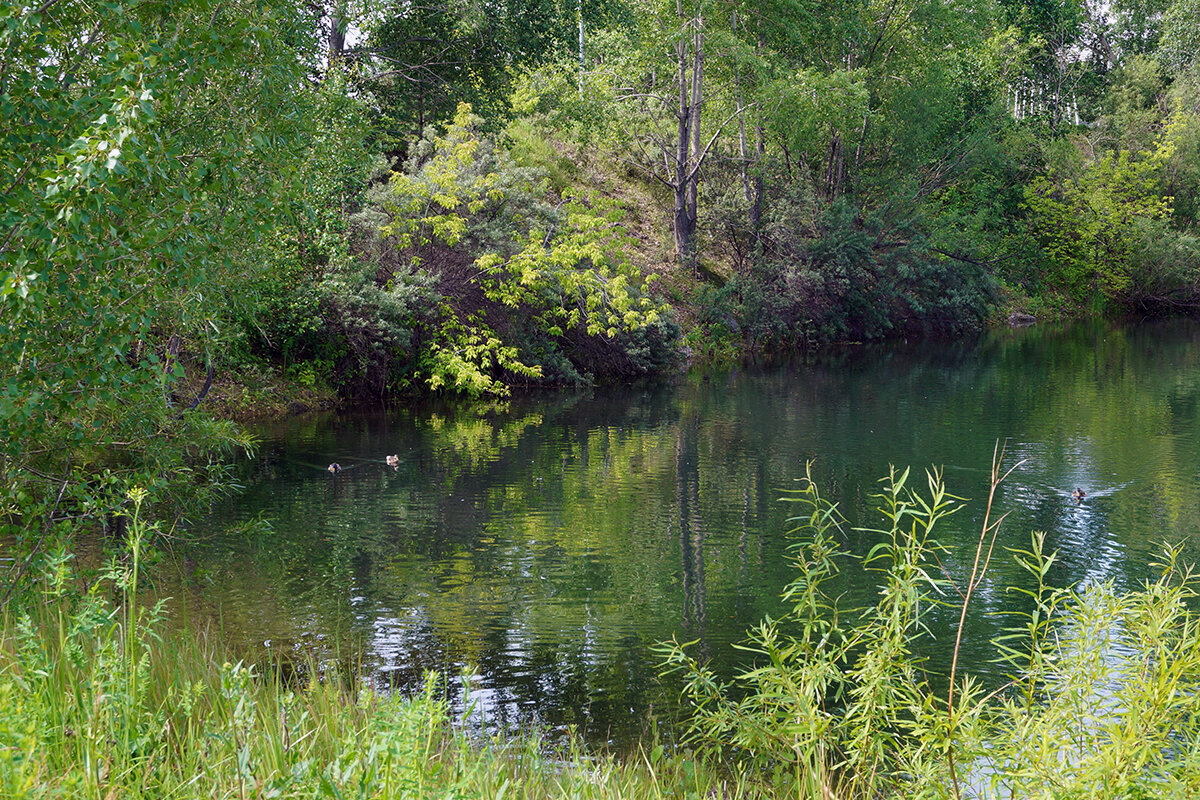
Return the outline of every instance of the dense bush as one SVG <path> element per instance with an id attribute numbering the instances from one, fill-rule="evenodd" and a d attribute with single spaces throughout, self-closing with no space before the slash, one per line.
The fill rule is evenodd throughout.
<path id="1" fill-rule="evenodd" d="M 891 223 L 881 212 L 866 218 L 849 201 L 841 200 L 824 207 L 800 186 L 768 208 L 758 241 L 725 286 L 709 295 L 705 322 L 736 330 L 752 351 L 767 351 L 848 339 L 868 339 L 901 334 L 954 334 L 980 327 L 991 299 L 991 281 L 981 266 L 931 251 L 923 236 L 910 225 Z"/>
<path id="2" fill-rule="evenodd" d="M 0 540 L 4 540 L 6 583 L 37 567 L 52 543 L 69 542 L 78 531 L 118 528 L 126 505 L 124 489 L 136 483 L 149 492 L 147 508 L 173 522 L 203 511 L 214 492 L 230 486 L 224 462 L 248 437 L 192 408 L 203 394 L 202 383 L 236 345 L 238 326 L 229 322 L 254 305 L 247 287 L 264 278 L 280 216 L 302 213 L 301 191 L 308 156 L 330 142 L 317 122 L 325 97 L 308 79 L 306 58 L 316 22 L 312 10 L 302 2 L 68 2 L 0 5 L 0 229 Z M 180 389 L 190 378 L 198 393 Z"/>
<path id="3" fill-rule="evenodd" d="M 649 299 L 646 280 L 628 260 L 621 205 L 596 192 L 554 191 L 540 168 L 520 166 L 491 138 L 483 138 L 474 130 L 478 120 L 465 105 L 443 135 L 431 131 L 411 148 L 405 168 L 370 194 L 367 207 L 353 218 L 360 237 L 354 254 L 375 266 L 375 285 L 392 293 L 417 285 L 429 287 L 441 300 L 422 328 L 416 371 L 428 387 L 472 394 L 504 393 L 511 384 L 580 382 L 601 376 L 627 376 L 654 372 L 670 362 L 677 333 L 666 309 Z"/>

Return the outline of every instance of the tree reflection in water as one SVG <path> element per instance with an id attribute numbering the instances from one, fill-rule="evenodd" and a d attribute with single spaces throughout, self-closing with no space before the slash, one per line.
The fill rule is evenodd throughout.
<path id="1" fill-rule="evenodd" d="M 791 576 L 787 558 L 788 504 L 776 502 L 815 457 L 814 473 L 855 525 L 870 527 L 871 496 L 890 465 L 943 466 L 951 491 L 969 499 L 983 496 L 995 440 L 1025 464 L 1001 487 L 997 507 L 1009 512 L 998 546 L 1022 546 L 1037 528 L 1061 554 L 1053 579 L 1062 585 L 1111 579 L 1128 586 L 1146 574 L 1147 555 L 1159 541 L 1188 539 L 1200 526 L 1200 493 L 1197 488 L 1200 327 L 1176 323 L 1129 328 L 1103 325 L 999 332 L 976 342 L 846 349 L 783 367 L 682 379 L 675 384 L 537 396 L 494 407 L 408 408 L 381 413 L 297 420 L 266 431 L 258 459 L 243 466 L 248 489 L 203 523 L 204 541 L 189 554 L 198 566 L 180 585 L 162 588 L 191 619 L 218 618 L 227 637 L 261 656 L 268 651 L 319 652 L 359 664 L 361 678 L 406 692 L 431 668 L 453 677 L 469 666 L 481 724 L 574 725 L 595 740 L 625 742 L 676 708 L 678 688 L 660 681 L 651 645 L 670 636 L 698 640 L 719 673 L 729 677 L 748 662 L 737 644 L 748 626 L 780 608 L 778 593 Z M 983 660 L 1017 598 L 1002 588 L 1024 576 L 1000 551 L 969 620 L 963 659 L 984 680 L 999 680 L 998 668 Z M 953 577 L 966 575 L 983 509 L 974 501 L 940 535 L 953 548 L 943 564 Z M 930 673 L 946 672 L 956 609 L 935 610 L 925 655 Z M 864 599 L 875 591 L 871 575 L 852 568 L 840 576 L 841 590 Z M 846 545 L 861 555 L 875 542 L 859 530 Z M 1068 496 L 1077 484 L 1090 492 L 1082 507 Z M 334 479 L 321 466 L 335 460 L 346 468 Z M 382 461 L 384 453 L 400 454 L 395 470 Z"/>

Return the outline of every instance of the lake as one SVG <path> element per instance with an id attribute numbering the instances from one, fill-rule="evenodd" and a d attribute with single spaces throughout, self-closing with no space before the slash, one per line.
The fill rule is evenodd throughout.
<path id="1" fill-rule="evenodd" d="M 988 643 L 1007 624 L 1000 612 L 1021 607 L 1007 587 L 1024 579 L 1004 547 L 1027 547 L 1031 530 L 1042 530 L 1059 557 L 1051 580 L 1067 587 L 1102 581 L 1129 588 L 1150 574 L 1162 541 L 1183 542 L 1188 561 L 1200 557 L 1200 325 L 1174 322 L 1124 326 L 1097 324 L 996 331 L 979 340 L 843 347 L 787 366 L 730 370 L 645 386 L 541 394 L 496 405 L 423 406 L 294 420 L 260 431 L 260 450 L 239 466 L 246 489 L 194 528 L 203 541 L 189 550 L 178 580 L 161 584 L 176 618 L 215 625 L 232 644 L 261 658 L 338 661 L 378 688 L 410 691 L 431 668 L 449 676 L 452 701 L 471 707 L 470 722 L 490 728 L 536 724 L 556 731 L 572 726 L 593 743 L 627 744 L 655 724 L 671 725 L 678 708 L 678 686 L 661 678 L 653 645 L 665 639 L 698 640 L 696 650 L 728 677 L 749 662 L 735 646 L 752 623 L 780 611 L 779 591 L 792 576 L 786 557 L 791 506 L 779 500 L 812 461 L 816 482 L 857 527 L 877 525 L 872 496 L 891 465 L 913 468 L 910 484 L 924 488 L 924 469 L 940 468 L 952 492 L 970 501 L 942 531 L 947 573 L 962 581 L 969 571 L 983 514 L 993 449 L 1000 440 L 1016 470 L 997 494 L 997 511 L 1006 512 L 995 559 L 968 618 L 963 657 L 967 670 L 994 684 L 1002 679 Z M 945 607 L 930 612 L 931 634 L 921 642 L 931 674 L 946 673 L 959 611 Z M 875 592 L 874 576 L 851 563 L 840 580 L 850 602 L 868 602 Z M 862 555 L 878 538 L 851 530 L 846 545 Z M 1081 504 L 1069 496 L 1077 486 L 1088 494 Z"/>

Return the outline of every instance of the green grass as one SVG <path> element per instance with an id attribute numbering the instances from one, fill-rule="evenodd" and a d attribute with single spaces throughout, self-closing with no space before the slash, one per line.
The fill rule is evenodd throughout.
<path id="1" fill-rule="evenodd" d="M 25 612 L 6 611 L 0 619 L 0 797 L 9 800 L 32 798 L 180 798 L 581 798 L 756 797 L 749 785 L 680 753 L 668 754 L 661 746 L 624 758 L 586 753 L 575 739 L 552 745 L 534 733 L 511 739 L 475 739 L 458 726 L 441 694 L 438 676 L 429 676 L 423 691 L 413 697 L 383 696 L 367 689 L 348 691 L 338 676 L 311 680 L 298 689 L 273 673 L 230 662 L 221 645 L 202 634 L 161 636 L 161 608 L 139 608 L 136 590 L 145 530 L 135 517 L 127 560 L 81 596 L 70 589 L 69 576 L 61 571 L 45 577 L 38 602 L 27 602 Z M 122 598 L 116 605 L 105 598 L 115 590 Z"/>

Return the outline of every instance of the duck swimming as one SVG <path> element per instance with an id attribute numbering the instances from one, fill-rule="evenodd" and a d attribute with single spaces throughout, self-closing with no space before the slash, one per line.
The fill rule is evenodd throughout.
<path id="1" fill-rule="evenodd" d="M 329 464 L 327 469 L 330 473 L 335 475 L 339 473 L 342 469 L 341 465 L 336 462 Z"/>
<path id="2" fill-rule="evenodd" d="M 388 455 L 385 459 L 387 465 L 394 469 L 398 468 L 400 460 L 398 455 Z"/>
<path id="3" fill-rule="evenodd" d="M 1077 486 L 1071 494 L 1072 499 L 1074 499 L 1078 504 L 1082 504 L 1082 502 L 1086 496 L 1086 492 Z"/>

